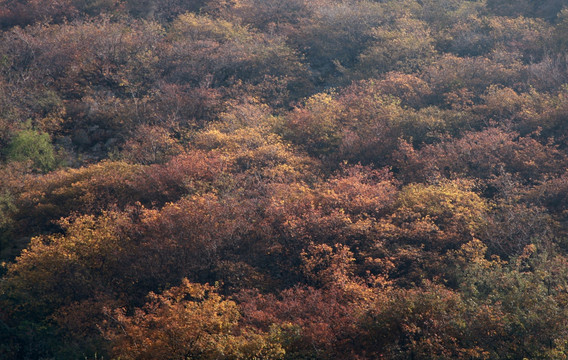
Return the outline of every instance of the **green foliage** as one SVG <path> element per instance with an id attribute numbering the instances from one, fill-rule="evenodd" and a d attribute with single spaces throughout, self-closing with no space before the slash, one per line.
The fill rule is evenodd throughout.
<path id="1" fill-rule="evenodd" d="M 22 130 L 16 134 L 10 143 L 6 151 L 6 156 L 9 161 L 31 161 L 36 169 L 45 172 L 55 169 L 56 164 L 55 151 L 50 138 L 49 134 L 40 132 L 35 130 Z"/>
<path id="2" fill-rule="evenodd" d="M 492 317 L 486 317 L 481 324 L 473 326 L 473 330 L 482 331 L 493 328 L 494 332 L 487 332 L 488 337 L 478 339 L 493 358 L 503 358 L 512 357 L 519 353 L 526 357 L 537 357 L 547 359 L 565 356 L 566 329 L 561 325 L 568 315 L 562 293 L 566 286 L 566 273 L 562 268 L 567 259 L 561 256 L 550 257 L 544 249 L 539 249 L 534 245 L 528 245 L 520 255 L 505 265 L 496 260 L 487 261 L 479 257 L 463 268 L 463 277 L 464 296 L 478 304 L 482 308 L 491 309 Z M 481 248 L 481 257 L 485 249 Z"/>
<path id="3" fill-rule="evenodd" d="M 14 197 L 7 189 L 6 192 L 0 195 L 0 259 L 4 259 L 9 258 L 10 252 L 12 245 L 10 239 L 10 233 L 14 224 L 13 223 L 13 215 L 16 210 L 16 207 L 14 203 Z M 4 271 L 3 266 L 0 270 L 0 274 L 3 274 Z"/>

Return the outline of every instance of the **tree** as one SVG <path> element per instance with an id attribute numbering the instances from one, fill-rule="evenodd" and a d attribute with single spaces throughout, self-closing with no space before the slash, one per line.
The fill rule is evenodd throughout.
<path id="1" fill-rule="evenodd" d="M 268 334 L 249 332 L 237 326 L 240 316 L 237 304 L 220 296 L 214 287 L 191 283 L 185 278 L 180 286 L 171 288 L 160 294 L 151 293 L 147 296 L 149 300 L 143 308 L 135 310 L 133 315 L 127 315 L 125 309 L 120 308 L 113 311 L 107 309 L 106 336 L 111 342 L 113 347 L 113 355 L 123 359 L 141 360 L 146 359 L 211 359 L 282 359 L 285 353 L 274 334 Z"/>
<path id="2" fill-rule="evenodd" d="M 140 125 L 135 131 L 135 135 L 131 139 L 126 142 L 122 155 L 126 159 L 134 163 L 143 164 L 164 163 L 172 157 L 180 153 L 182 148 L 165 128 L 157 126 Z"/>
<path id="3" fill-rule="evenodd" d="M 366 75 L 375 75 L 385 73 L 391 71 L 398 71 L 406 73 L 416 72 L 433 61 L 436 54 L 433 44 L 434 40 L 431 35 L 427 24 L 418 20 L 406 17 L 398 20 L 395 24 L 389 25 L 384 25 L 371 30 L 371 34 L 373 38 L 366 50 L 361 53 L 357 67 L 357 70 Z"/>
<path id="4" fill-rule="evenodd" d="M 54 169 L 56 165 L 56 161 L 54 148 L 51 142 L 49 134 L 40 132 L 36 130 L 22 130 L 15 135 L 8 147 L 6 153 L 7 158 L 12 161 L 31 161 L 35 168 L 43 172 L 47 172 Z"/>
<path id="5" fill-rule="evenodd" d="M 322 93 L 313 96 L 306 100 L 304 106 L 296 108 L 293 112 L 290 113 L 285 122 L 279 130 L 284 139 L 292 141 L 297 144 L 303 145 L 306 150 L 311 154 L 323 157 L 330 154 L 339 147 L 342 138 L 340 121 L 342 113 L 341 105 L 329 94 Z"/>
<path id="6" fill-rule="evenodd" d="M 411 184 L 404 187 L 398 195 L 394 211 L 389 215 L 379 220 L 375 226 L 377 235 L 367 252 L 370 259 L 377 259 L 379 264 L 386 261 L 393 263 L 392 267 L 386 267 L 392 279 L 402 285 L 419 284 L 425 279 L 445 281 L 453 281 L 454 275 L 448 264 L 447 255 L 453 250 L 470 241 L 479 234 L 484 220 L 489 210 L 489 204 L 473 190 L 473 183 L 461 180 L 443 181 L 435 185 Z"/>

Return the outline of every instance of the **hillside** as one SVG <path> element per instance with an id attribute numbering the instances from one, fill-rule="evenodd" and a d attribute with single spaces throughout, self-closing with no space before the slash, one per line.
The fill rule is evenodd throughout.
<path id="1" fill-rule="evenodd" d="M 557 0 L 0 0 L 0 359 L 176 359 L 370 359 L 568 359 L 568 2 Z"/>

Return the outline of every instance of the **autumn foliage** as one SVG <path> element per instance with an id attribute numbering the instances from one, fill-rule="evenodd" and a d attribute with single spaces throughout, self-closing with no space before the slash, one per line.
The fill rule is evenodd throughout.
<path id="1" fill-rule="evenodd" d="M 564 1 L 458 0 L 198 0 L 0 0 L 0 359 L 284 359 L 568 359 L 568 71 L 568 9 Z"/>

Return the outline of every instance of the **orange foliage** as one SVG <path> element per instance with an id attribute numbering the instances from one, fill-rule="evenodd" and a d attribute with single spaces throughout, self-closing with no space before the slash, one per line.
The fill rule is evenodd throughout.
<path id="1" fill-rule="evenodd" d="M 108 316 L 106 336 L 112 343 L 114 355 L 123 359 L 172 359 L 189 358 L 212 359 L 249 359 L 253 358 L 272 359 L 281 359 L 284 354 L 283 349 L 267 335 L 240 331 L 237 326 L 240 315 L 236 303 L 225 299 L 216 293 L 215 288 L 205 285 L 194 284 L 184 279 L 181 286 L 168 289 L 161 294 L 150 293 L 148 303 L 141 309 L 136 309 L 132 316 L 127 316 L 125 309 L 107 310 Z"/>

